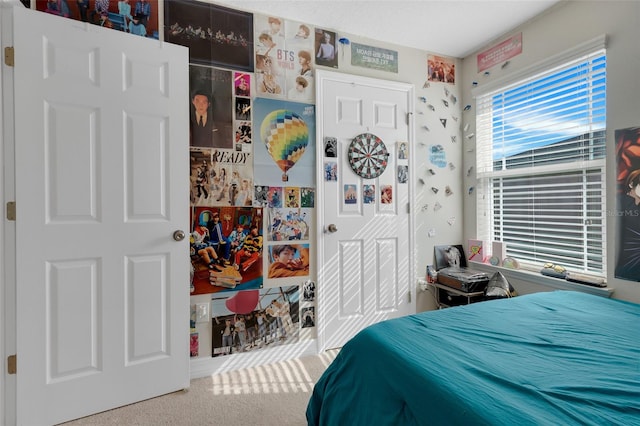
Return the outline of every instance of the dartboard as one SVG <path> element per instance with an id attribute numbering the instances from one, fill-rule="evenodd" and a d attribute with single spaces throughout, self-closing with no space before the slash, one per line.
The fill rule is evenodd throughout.
<path id="1" fill-rule="evenodd" d="M 358 176 L 368 179 L 376 178 L 382 174 L 387 166 L 389 154 L 383 141 L 378 137 L 369 133 L 364 133 L 355 137 L 350 144 L 348 152 L 348 160 L 353 170 Z"/>

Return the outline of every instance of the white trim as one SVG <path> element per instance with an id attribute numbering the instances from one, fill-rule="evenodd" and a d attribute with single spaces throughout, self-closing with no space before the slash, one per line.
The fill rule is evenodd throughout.
<path id="1" fill-rule="evenodd" d="M 17 423 L 16 414 L 16 375 L 7 375 L 6 366 L 6 360 L 9 355 L 16 354 L 16 329 L 15 244 L 16 240 L 15 229 L 15 222 L 9 222 L 4 218 L 6 202 L 15 200 L 14 128 L 13 68 L 6 66 L 3 60 L 0 66 L 0 94 L 2 113 L 0 117 L 0 180 L 0 198 L 2 202 L 3 221 L 0 227 L 0 272 L 0 325 L 0 347 L 1 361 L 0 372 L 2 376 L 0 387 L 0 424 L 13 425 Z M 4 47 L 13 45 L 13 7 L 23 7 L 21 3 L 13 0 L 0 0 L 0 43 L 1 49 L 4 55 Z"/>
<path id="2" fill-rule="evenodd" d="M 230 356 L 225 356 L 210 358 L 195 358 L 190 361 L 190 379 L 194 379 L 223 373 L 235 370 L 254 367 L 262 365 L 274 363 L 307 356 L 316 355 L 319 353 L 316 339 L 307 339 L 294 344 L 285 344 L 277 347 L 244 353 L 235 354 Z"/>
<path id="3" fill-rule="evenodd" d="M 517 282 L 525 282 L 546 288 L 550 291 L 557 290 L 567 290 L 583 292 L 609 298 L 613 295 L 614 289 L 610 287 L 597 287 L 573 282 L 563 279 L 546 276 L 541 274 L 521 269 L 513 269 L 495 266 L 471 261 L 469 267 L 473 269 L 488 273 L 490 277 L 494 272 L 501 272 L 510 283 L 517 289 Z"/>
<path id="4" fill-rule="evenodd" d="M 488 94 L 494 91 L 501 90 L 508 86 L 519 82 L 527 78 L 549 70 L 557 66 L 563 65 L 572 60 L 578 59 L 588 54 L 601 49 L 605 49 L 607 44 L 607 36 L 603 34 L 579 45 L 555 55 L 549 57 L 544 60 L 530 66 L 521 69 L 506 76 L 486 83 L 481 86 L 474 88 L 471 92 L 474 99 Z"/>

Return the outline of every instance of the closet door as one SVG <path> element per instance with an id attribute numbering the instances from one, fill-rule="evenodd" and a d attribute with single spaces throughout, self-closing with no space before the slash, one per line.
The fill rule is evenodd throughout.
<path id="1" fill-rule="evenodd" d="M 323 229 L 319 235 L 318 317 L 320 349 L 338 348 L 364 328 L 375 323 L 415 312 L 415 302 L 411 296 L 414 259 L 413 227 L 409 204 L 411 190 L 409 161 L 406 151 L 413 141 L 412 118 L 413 85 L 325 71 L 317 71 L 317 97 L 318 143 L 328 143 L 327 139 L 335 138 L 335 151 L 318 149 L 318 184 L 319 226 Z"/>
<path id="2" fill-rule="evenodd" d="M 34 425 L 58 423 L 189 387 L 188 325 L 189 312 L 188 243 L 179 231 L 188 229 L 188 49 L 26 9 L 14 9 L 15 95 L 17 338 L 17 424 Z"/>

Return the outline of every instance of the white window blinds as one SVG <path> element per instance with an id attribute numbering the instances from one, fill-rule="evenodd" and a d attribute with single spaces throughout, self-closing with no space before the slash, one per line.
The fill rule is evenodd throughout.
<path id="1" fill-rule="evenodd" d="M 538 269 L 546 262 L 561 263 L 566 269 L 606 276 L 605 231 L 606 73 L 606 53 L 600 48 L 559 64 L 555 64 L 542 71 L 538 68 L 535 74 L 476 97 L 476 118 L 478 195 L 478 237 L 486 241 L 501 241 L 506 243 L 507 255 Z"/>

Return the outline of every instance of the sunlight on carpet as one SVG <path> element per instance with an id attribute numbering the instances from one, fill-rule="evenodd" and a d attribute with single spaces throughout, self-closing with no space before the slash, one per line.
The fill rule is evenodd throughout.
<path id="1" fill-rule="evenodd" d="M 293 393 L 311 393 L 314 385 L 314 379 L 301 359 L 293 359 L 276 363 L 237 370 L 219 374 L 212 376 L 212 387 L 211 392 L 215 395 L 270 394 Z M 334 349 L 317 355 L 321 365 L 318 367 L 324 370 L 331 363 L 340 350 Z"/>

